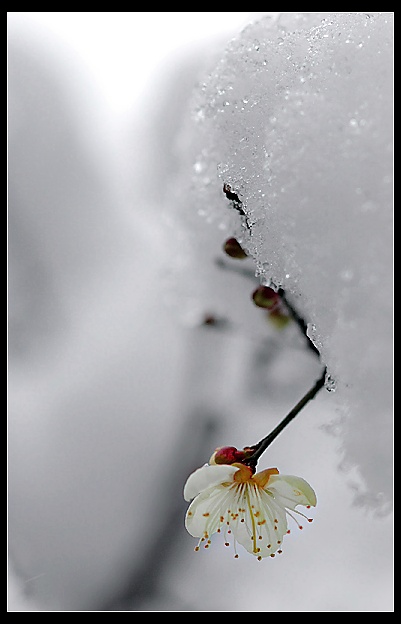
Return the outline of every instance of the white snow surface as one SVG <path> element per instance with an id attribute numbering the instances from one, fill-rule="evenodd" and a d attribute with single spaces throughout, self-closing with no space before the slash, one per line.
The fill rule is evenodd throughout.
<path id="1" fill-rule="evenodd" d="M 235 235 L 252 258 L 261 283 L 284 288 L 291 302 L 308 325 L 308 334 L 322 355 L 342 418 L 344 461 L 359 468 L 366 484 L 364 501 L 377 508 L 388 503 L 392 493 L 392 271 L 392 136 L 393 16 L 387 13 L 284 13 L 277 19 L 268 16 L 252 24 L 229 44 L 222 58 L 199 87 L 193 105 L 192 128 L 183 132 L 184 152 L 193 149 L 193 171 L 188 192 L 192 211 L 212 225 L 221 238 Z M 232 208 L 222 189 L 226 182 L 240 199 L 246 218 Z"/>

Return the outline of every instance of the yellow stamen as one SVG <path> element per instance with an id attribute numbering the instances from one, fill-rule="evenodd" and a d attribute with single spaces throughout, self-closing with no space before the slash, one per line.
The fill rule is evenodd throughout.
<path id="1" fill-rule="evenodd" d="M 256 543 L 256 527 L 254 515 L 250 501 L 248 489 L 246 486 L 245 495 L 247 501 L 248 507 L 250 514 L 252 525 L 252 532 L 253 548 L 253 552 L 257 554 L 258 551 Z"/>

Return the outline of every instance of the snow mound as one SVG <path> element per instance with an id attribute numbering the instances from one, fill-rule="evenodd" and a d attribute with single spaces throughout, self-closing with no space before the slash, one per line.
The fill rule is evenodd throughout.
<path id="1" fill-rule="evenodd" d="M 393 14 L 389 13 L 284 13 L 276 19 L 268 17 L 248 26 L 229 46 L 207 79 L 198 88 L 193 109 L 191 142 L 195 145 L 190 210 L 203 217 L 219 231 L 236 237 L 252 258 L 261 283 L 284 290 L 308 325 L 308 334 L 321 354 L 347 422 L 344 438 L 345 458 L 358 467 L 369 486 L 369 497 L 375 505 L 391 494 L 392 402 L 392 261 Z M 223 188 L 225 183 L 238 198 L 238 202 L 230 202 Z"/>

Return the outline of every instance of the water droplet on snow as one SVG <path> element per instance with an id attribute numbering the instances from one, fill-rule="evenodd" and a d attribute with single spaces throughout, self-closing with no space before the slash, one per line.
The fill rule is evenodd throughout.
<path id="1" fill-rule="evenodd" d="M 318 337 L 318 334 L 316 326 L 314 323 L 308 323 L 307 326 L 306 334 L 316 348 L 317 348 L 319 352 L 321 348 L 321 343 Z"/>
<path id="2" fill-rule="evenodd" d="M 335 380 L 327 373 L 326 372 L 325 383 L 325 389 L 329 392 L 335 392 L 337 388 L 337 384 Z"/>
<path id="3" fill-rule="evenodd" d="M 316 331 L 316 325 L 312 323 L 308 323 L 307 326 L 307 336 L 312 339 L 312 338 Z"/>

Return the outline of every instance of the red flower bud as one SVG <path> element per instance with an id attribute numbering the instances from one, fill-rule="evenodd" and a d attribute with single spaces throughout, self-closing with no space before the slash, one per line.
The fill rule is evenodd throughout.
<path id="1" fill-rule="evenodd" d="M 233 258 L 239 259 L 243 259 L 248 256 L 239 243 L 235 238 L 230 238 L 224 244 L 223 248 L 226 254 Z"/>
<path id="2" fill-rule="evenodd" d="M 271 310 L 278 305 L 280 301 L 280 296 L 272 288 L 260 285 L 253 293 L 252 298 L 254 302 L 258 307 L 265 308 Z"/>
<path id="3" fill-rule="evenodd" d="M 237 450 L 235 447 L 229 446 L 221 447 L 216 449 L 209 461 L 210 464 L 230 464 L 240 462 L 246 457 L 246 452 Z"/>

